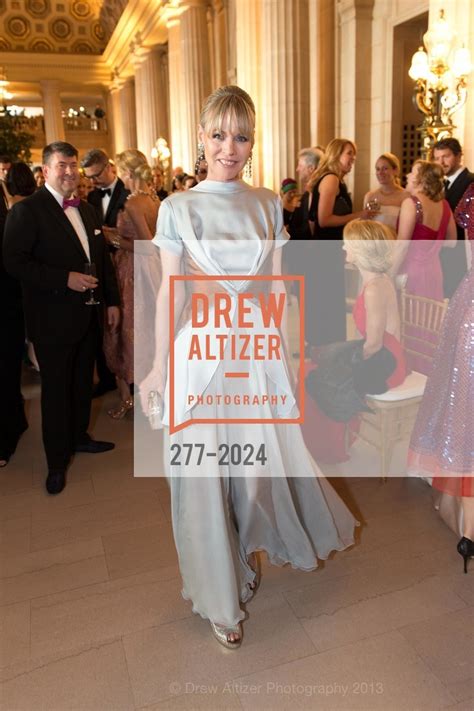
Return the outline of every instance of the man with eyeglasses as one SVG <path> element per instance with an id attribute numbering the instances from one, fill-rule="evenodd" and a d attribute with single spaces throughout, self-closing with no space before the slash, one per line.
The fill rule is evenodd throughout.
<path id="1" fill-rule="evenodd" d="M 81 165 L 84 176 L 94 185 L 94 189 L 89 192 L 87 200 L 96 210 L 102 224 L 112 227 L 116 227 L 118 214 L 123 207 L 129 194 L 121 180 L 115 174 L 113 165 L 105 152 L 99 149 L 92 149 L 82 158 Z"/>
<path id="2" fill-rule="evenodd" d="M 94 189 L 89 192 L 87 200 L 95 209 L 101 224 L 110 227 L 116 227 L 119 210 L 123 208 L 129 193 L 121 179 L 117 177 L 112 164 L 107 154 L 102 149 L 92 149 L 84 155 L 81 164 L 83 175 L 94 185 Z M 116 378 L 108 368 L 103 351 L 102 342 L 97 345 L 96 364 L 99 381 L 93 390 L 93 398 L 99 397 L 108 392 L 116 389 Z"/>

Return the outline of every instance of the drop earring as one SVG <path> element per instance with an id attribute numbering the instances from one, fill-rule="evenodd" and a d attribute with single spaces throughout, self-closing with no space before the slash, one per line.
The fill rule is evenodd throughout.
<path id="1" fill-rule="evenodd" d="M 251 152 L 247 161 L 244 167 L 244 178 L 248 180 L 251 180 L 252 176 L 252 152 Z"/>
<path id="2" fill-rule="evenodd" d="M 202 142 L 198 142 L 197 149 L 197 158 L 195 164 L 195 173 L 196 175 L 198 171 L 200 166 L 201 161 L 206 161 L 204 149 L 204 145 Z"/>

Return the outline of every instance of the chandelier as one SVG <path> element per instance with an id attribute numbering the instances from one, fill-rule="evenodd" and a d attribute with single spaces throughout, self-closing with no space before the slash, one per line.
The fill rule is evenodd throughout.
<path id="1" fill-rule="evenodd" d="M 469 50 L 463 46 L 455 48 L 456 35 L 451 29 L 444 16 L 444 10 L 441 10 L 439 18 L 423 36 L 423 40 L 426 50 L 422 46 L 414 53 L 408 75 L 415 81 L 414 100 L 415 106 L 425 117 L 419 129 L 423 139 L 423 152 L 425 157 L 434 143 L 442 138 L 451 136 L 455 127 L 452 123 L 451 116 L 463 106 L 467 97 L 467 85 L 466 78 L 472 69 Z"/>

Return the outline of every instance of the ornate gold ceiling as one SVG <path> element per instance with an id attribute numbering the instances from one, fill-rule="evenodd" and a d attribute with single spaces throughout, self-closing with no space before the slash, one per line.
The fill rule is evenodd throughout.
<path id="1" fill-rule="evenodd" d="M 102 54 L 111 35 L 126 5 L 129 0 L 0 0 L 0 51 L 61 53 L 74 54 Z"/>

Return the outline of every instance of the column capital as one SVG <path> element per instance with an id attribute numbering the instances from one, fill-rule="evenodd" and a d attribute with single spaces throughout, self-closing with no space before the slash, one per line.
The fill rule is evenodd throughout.
<path id="1" fill-rule="evenodd" d="M 43 79 L 39 81 L 40 85 L 43 91 L 45 90 L 50 91 L 59 91 L 60 87 L 60 81 L 57 79 L 52 79 Z"/>
<path id="2" fill-rule="evenodd" d="M 227 4 L 226 0 L 212 0 L 212 6 L 214 10 L 217 14 L 224 10 L 226 8 Z"/>
<path id="3" fill-rule="evenodd" d="M 343 23 L 356 19 L 372 19 L 374 4 L 374 0 L 337 0 L 337 14 L 342 24 Z"/>

